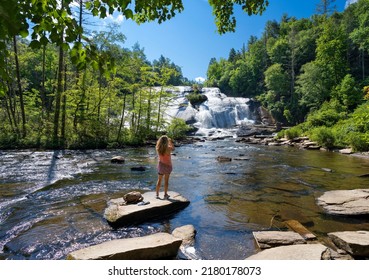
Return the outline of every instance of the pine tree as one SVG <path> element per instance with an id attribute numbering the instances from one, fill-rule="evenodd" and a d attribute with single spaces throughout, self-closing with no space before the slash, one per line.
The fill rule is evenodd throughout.
<path id="1" fill-rule="evenodd" d="M 336 12 L 336 5 L 333 5 L 333 3 L 337 0 L 322 0 L 317 4 L 316 11 L 319 14 L 327 15 L 332 14 L 335 10 Z"/>

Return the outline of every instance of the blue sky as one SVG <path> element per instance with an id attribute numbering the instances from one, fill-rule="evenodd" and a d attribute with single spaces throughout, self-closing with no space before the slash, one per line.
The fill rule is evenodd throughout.
<path id="1" fill-rule="evenodd" d="M 118 22 L 121 27 L 120 31 L 128 38 L 123 46 L 130 48 L 137 42 L 145 51 L 147 58 L 151 61 L 158 58 L 162 55 L 168 58 L 177 65 L 181 67 L 183 75 L 191 80 L 201 77 L 206 78 L 206 72 L 211 58 L 227 58 L 231 48 L 238 50 L 242 48 L 243 44 L 246 44 L 251 35 L 259 37 L 262 33 L 266 22 L 269 20 L 275 20 L 280 21 L 283 14 L 300 18 L 309 17 L 316 12 L 316 6 L 321 0 L 269 0 L 270 4 L 262 16 L 257 15 L 249 16 L 240 10 L 235 11 L 237 22 L 236 32 L 220 35 L 216 32 L 216 28 L 211 8 L 206 0 L 183 0 L 184 10 L 181 14 L 177 14 L 175 18 L 161 24 L 155 23 L 147 23 L 139 25 L 131 21 L 126 21 L 121 17 L 115 15 L 109 19 Z M 337 11 L 343 12 L 346 0 L 336 0 L 335 3 Z"/>

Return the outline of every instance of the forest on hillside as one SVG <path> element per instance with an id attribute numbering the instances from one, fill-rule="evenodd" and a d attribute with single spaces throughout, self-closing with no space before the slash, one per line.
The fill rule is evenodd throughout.
<path id="1" fill-rule="evenodd" d="M 239 50 L 231 49 L 228 58 L 212 59 L 209 64 L 206 85 L 218 87 L 228 95 L 254 98 L 270 111 L 277 122 L 294 127 L 279 134 L 290 138 L 303 135 L 309 136 L 328 148 L 349 146 L 358 151 L 369 150 L 369 0 L 362 0 L 350 5 L 341 13 L 334 11 L 334 0 L 320 1 L 319 10 L 310 18 L 296 19 L 285 14 L 280 21 L 268 21 L 260 38 L 252 36 L 246 45 Z"/>

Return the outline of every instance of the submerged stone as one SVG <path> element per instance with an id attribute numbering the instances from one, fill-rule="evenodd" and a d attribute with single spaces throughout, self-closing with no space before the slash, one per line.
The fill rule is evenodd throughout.
<path id="1" fill-rule="evenodd" d="M 146 171 L 146 167 L 144 166 L 133 166 L 135 167 L 131 167 L 131 171 L 142 171 L 140 172 L 145 171 Z"/>
<path id="2" fill-rule="evenodd" d="M 217 159 L 217 161 L 222 162 L 228 162 L 232 161 L 232 158 L 224 156 L 218 156 Z"/>

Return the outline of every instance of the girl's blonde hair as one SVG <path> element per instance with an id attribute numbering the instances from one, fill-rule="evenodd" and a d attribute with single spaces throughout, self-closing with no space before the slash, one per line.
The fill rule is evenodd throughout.
<path id="1" fill-rule="evenodd" d="M 159 153 L 157 154 L 163 155 L 167 153 L 170 139 L 168 136 L 164 135 L 158 139 L 158 140 L 156 144 L 156 151 Z"/>

